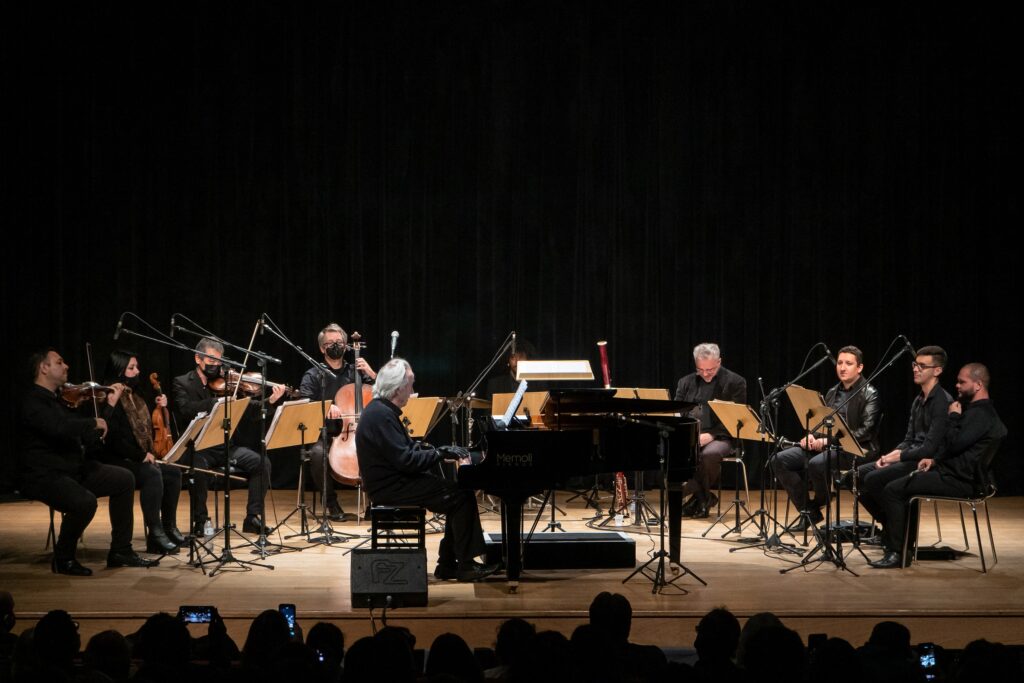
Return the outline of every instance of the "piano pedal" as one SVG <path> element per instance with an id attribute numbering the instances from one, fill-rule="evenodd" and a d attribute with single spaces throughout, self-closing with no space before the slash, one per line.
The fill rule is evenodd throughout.
<path id="1" fill-rule="evenodd" d="M 669 571 L 673 574 L 677 575 L 681 572 L 680 566 L 677 562 L 669 560 Z"/>

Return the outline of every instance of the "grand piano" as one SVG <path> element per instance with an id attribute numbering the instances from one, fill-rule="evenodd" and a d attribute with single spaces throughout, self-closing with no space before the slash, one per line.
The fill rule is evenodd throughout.
<path id="1" fill-rule="evenodd" d="M 521 529 L 523 504 L 529 497 L 561 485 L 571 477 L 626 471 L 661 470 L 662 430 L 667 434 L 666 461 L 671 480 L 677 480 L 693 471 L 696 460 L 699 431 L 698 421 L 689 417 L 678 417 L 676 413 L 686 415 L 694 404 L 667 400 L 614 398 L 615 389 L 552 390 L 542 413 L 544 429 L 489 430 L 486 435 L 485 459 L 477 464 L 461 466 L 458 471 L 458 483 L 461 488 L 482 490 L 501 499 L 502 553 L 510 591 L 516 592 L 522 568 L 522 546 Z"/>

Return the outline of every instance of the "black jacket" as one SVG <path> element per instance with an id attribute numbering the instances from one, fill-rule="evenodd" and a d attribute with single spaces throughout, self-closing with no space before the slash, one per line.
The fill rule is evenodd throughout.
<path id="1" fill-rule="evenodd" d="M 712 400 L 724 400 L 739 403 L 746 403 L 746 379 L 722 366 L 712 381 L 713 385 Z M 682 377 L 679 381 L 673 398 L 678 401 L 697 402 L 699 383 L 705 381 L 695 372 Z M 710 425 L 701 425 L 701 431 L 710 433 L 717 440 L 730 440 L 729 432 L 721 423 L 714 411 L 709 411 L 711 414 Z"/>
<path id="2" fill-rule="evenodd" d="M 360 418 L 356 433 L 356 446 L 361 478 L 364 488 L 372 498 L 386 499 L 388 494 L 400 492 L 411 480 L 427 476 L 426 471 L 442 459 L 441 454 L 433 447 L 414 441 L 400 422 L 400 409 L 386 399 L 378 398 L 366 406 Z"/>
<path id="3" fill-rule="evenodd" d="M 63 475 L 75 476 L 81 473 L 86 464 L 84 448 L 98 446 L 100 433 L 96 426 L 95 418 L 78 415 L 59 400 L 56 393 L 34 384 L 29 390 L 22 401 L 19 419 L 19 456 L 21 481 L 25 489 L 31 489 L 34 484 Z"/>
<path id="4" fill-rule="evenodd" d="M 998 416 L 990 399 L 981 399 L 963 405 L 962 414 L 953 413 L 949 415 L 949 427 L 945 435 L 942 449 L 936 458 L 936 469 L 944 476 L 948 475 L 965 482 L 972 483 L 980 494 L 988 484 L 988 462 L 983 461 L 986 455 L 990 458 L 995 454 L 985 452 L 997 447 L 1007 434 L 1007 429 Z"/>
<path id="5" fill-rule="evenodd" d="M 881 406 L 878 391 L 873 385 L 868 384 L 862 391 L 850 400 L 846 407 L 846 421 L 859 445 L 865 450 L 864 459 L 875 459 L 880 451 L 878 435 L 879 420 L 881 413 Z M 825 399 L 826 406 L 831 404 L 842 384 L 837 382 L 827 393 Z M 857 392 L 866 381 L 862 376 L 849 390 Z"/>
<path id="6" fill-rule="evenodd" d="M 177 423 L 180 429 L 184 430 L 194 417 L 200 412 L 208 412 L 212 410 L 217 398 L 203 383 L 194 369 L 185 374 L 174 378 L 172 382 L 172 391 L 173 409 L 177 418 Z"/>

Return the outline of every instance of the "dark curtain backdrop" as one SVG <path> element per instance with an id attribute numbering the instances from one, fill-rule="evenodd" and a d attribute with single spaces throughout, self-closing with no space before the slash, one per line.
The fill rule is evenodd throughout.
<path id="1" fill-rule="evenodd" d="M 758 377 L 770 388 L 795 375 L 813 342 L 863 347 L 870 372 L 897 333 L 949 349 L 948 390 L 961 363 L 982 360 L 994 371 L 993 395 L 1012 433 L 997 469 L 1003 491 L 1024 494 L 1018 457 L 1021 401 L 1015 391 L 1020 275 L 1013 235 L 1019 225 L 1020 82 L 1012 17 L 974 6 L 949 10 L 878 3 L 758 2 L 476 2 L 184 3 L 156 10 L 145 3 L 82 3 L 56 10 L 21 2 L 4 21 L 6 234 L 3 303 L 8 363 L 2 461 L 8 485 L 15 446 L 14 411 L 28 351 L 52 343 L 69 359 L 73 381 L 86 378 L 84 342 L 92 341 L 99 364 L 114 345 L 135 348 L 146 370 L 172 376 L 191 367 L 191 357 L 147 342 L 110 340 L 120 312 L 131 311 L 165 331 L 171 314 L 178 311 L 243 345 L 262 311 L 312 353 L 317 330 L 330 320 L 363 333 L 372 365 L 385 361 L 390 330 L 401 331 L 399 352 L 413 363 L 421 395 L 450 395 L 467 386 L 512 328 L 531 340 L 545 358 L 596 358 L 595 340 L 608 339 L 614 380 L 620 385 L 669 387 L 692 368 L 691 347 L 704 339 L 721 343 L 726 366 L 746 376 L 756 405 Z M 905 358 L 878 381 L 885 408 L 883 444 L 892 447 L 901 436 L 914 390 Z M 273 337 L 258 346 L 286 360 L 271 378 L 296 383 L 306 366 Z M 825 388 L 835 378 L 824 370 L 805 383 Z M 783 406 L 791 437 L 797 427 Z"/>

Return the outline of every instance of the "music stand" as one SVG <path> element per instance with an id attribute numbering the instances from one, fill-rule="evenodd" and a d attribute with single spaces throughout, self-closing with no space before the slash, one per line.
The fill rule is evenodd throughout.
<path id="1" fill-rule="evenodd" d="M 330 401 L 312 402 L 308 398 L 284 402 L 277 406 L 264 440 L 267 451 L 296 446 L 300 447 L 300 462 L 296 504 L 295 508 L 278 524 L 278 528 L 282 527 L 297 511 L 300 515 L 300 533 L 285 537 L 288 539 L 302 535 L 306 536 L 307 542 L 312 542 L 309 537 L 311 533 L 308 524 L 307 506 L 304 497 L 305 491 L 304 482 L 305 464 L 309 459 L 308 453 L 309 445 L 305 439 L 307 430 L 317 434 L 323 426 L 323 417 Z M 287 550 L 302 550 L 299 548 L 279 546 Z"/>
<path id="2" fill-rule="evenodd" d="M 223 447 L 225 452 L 223 475 L 226 480 L 230 475 L 231 459 L 230 441 L 239 422 L 230 418 L 231 414 L 243 415 L 251 400 L 247 397 L 239 399 L 229 399 L 221 397 L 214 405 L 207 420 L 195 441 L 194 450 L 198 452 L 217 446 Z M 220 556 L 200 562 L 200 566 L 211 564 L 217 565 L 208 573 L 211 577 L 230 564 L 237 565 L 242 571 L 251 571 L 252 566 L 273 569 L 273 566 L 235 558 L 231 543 L 232 531 L 243 541 L 243 545 L 258 547 L 236 530 L 230 519 L 231 487 L 229 483 L 224 487 L 224 522 L 222 527 L 224 544 Z"/>
<path id="3" fill-rule="evenodd" d="M 444 404 L 444 399 L 440 397 L 417 397 L 410 399 L 402 411 L 401 419 L 411 437 L 416 438 L 422 438 L 427 435 L 436 423 Z"/>
<path id="4" fill-rule="evenodd" d="M 794 384 L 786 388 L 786 392 L 799 418 L 804 420 L 806 434 L 815 434 L 824 426 L 829 444 L 826 455 L 826 491 L 832 479 L 832 462 L 838 459 L 839 447 L 854 456 L 854 461 L 863 454 L 863 450 L 857 442 L 841 414 L 835 409 L 826 406 L 820 393 Z M 816 561 L 829 561 L 837 567 L 857 576 L 846 564 L 841 541 L 831 527 L 831 506 L 829 501 L 823 506 L 825 511 L 825 533 L 821 533 L 816 525 L 811 522 L 809 511 L 805 509 L 800 511 L 800 517 L 804 518 L 816 541 L 816 545 L 796 565 L 779 571 L 783 574 Z M 805 477 L 806 485 L 810 484 L 809 472 Z M 816 560 L 811 558 L 820 553 L 821 557 Z"/>
<path id="5" fill-rule="evenodd" d="M 749 405 L 721 400 L 712 400 L 707 403 L 732 438 L 736 440 L 739 450 L 738 459 L 744 463 L 744 440 L 772 443 L 774 439 L 762 430 L 760 419 Z M 709 532 L 726 518 L 732 509 L 735 514 L 734 526 L 728 529 L 721 537 L 723 539 L 731 533 L 741 534 L 744 527 L 755 520 L 755 516 L 747 507 L 740 497 L 739 477 L 737 472 L 735 479 L 735 491 L 734 500 L 725 510 L 721 511 L 712 524 L 701 535 L 705 538 Z M 746 517 L 741 523 L 740 510 L 746 513 Z"/>
<path id="6" fill-rule="evenodd" d="M 187 470 L 187 480 L 190 492 L 188 537 L 189 543 L 189 554 L 187 562 L 190 566 L 198 566 L 205 575 L 205 568 L 199 560 L 201 547 L 209 556 L 216 556 L 207 546 L 205 540 L 200 541 L 195 534 L 194 506 L 191 500 L 191 495 L 194 490 L 195 474 L 199 470 L 221 477 L 220 473 L 195 467 L 194 444 L 196 438 L 206 425 L 208 421 L 208 415 L 203 412 L 194 417 L 168 452 L 157 461 L 170 466 L 183 467 Z M 177 462 L 188 454 L 193 454 L 188 459 L 188 465 L 184 466 Z"/>

